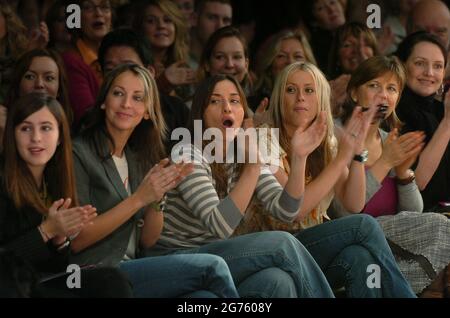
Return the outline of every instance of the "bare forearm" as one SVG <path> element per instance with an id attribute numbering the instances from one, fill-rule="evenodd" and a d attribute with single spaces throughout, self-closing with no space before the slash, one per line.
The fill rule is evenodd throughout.
<path id="1" fill-rule="evenodd" d="M 232 191 L 230 192 L 229 196 L 232 200 L 241 213 L 244 214 L 249 204 L 255 190 L 258 180 L 260 173 L 260 164 L 247 164 L 244 168 L 240 177 Z"/>
<path id="2" fill-rule="evenodd" d="M 418 164 L 415 170 L 416 182 L 420 190 L 425 189 L 432 177 L 436 171 L 439 165 L 443 155 L 448 145 L 450 138 L 450 128 L 446 124 L 442 122 L 439 126 L 432 138 L 428 144 L 423 151 L 419 158 Z"/>
<path id="3" fill-rule="evenodd" d="M 306 157 L 300 158 L 293 156 L 291 163 L 291 170 L 285 187 L 285 191 L 292 197 L 296 199 L 300 199 L 300 197 L 304 194 L 305 188 L 305 179 L 306 161 Z"/>
<path id="4" fill-rule="evenodd" d="M 365 192 L 366 188 L 364 164 L 359 162 L 353 161 L 350 166 L 349 173 L 348 177 L 344 184 L 343 188 L 343 192 L 342 203 L 347 210 L 351 212 L 356 213 L 362 211 L 365 205 Z"/>
<path id="5" fill-rule="evenodd" d="M 73 240 L 71 245 L 72 251 L 76 253 L 81 251 L 101 240 L 109 235 L 131 218 L 137 211 L 143 207 L 143 203 L 139 201 L 136 197 L 132 195 L 113 208 L 106 212 L 102 213 L 93 220 L 91 225 L 84 227 L 78 236 Z"/>
<path id="6" fill-rule="evenodd" d="M 370 170 L 372 174 L 379 183 L 381 183 L 385 178 L 388 174 L 389 172 L 392 168 L 389 164 L 385 163 L 381 157 L 380 159 L 376 161 L 374 165 L 370 168 Z"/>
<path id="7" fill-rule="evenodd" d="M 314 180 L 305 187 L 304 198 L 303 203 L 301 207 L 299 215 L 298 220 L 301 220 L 309 214 L 330 191 L 332 190 L 342 173 L 343 169 L 345 169 L 345 161 L 340 161 L 334 160 L 327 166 L 325 168 Z"/>

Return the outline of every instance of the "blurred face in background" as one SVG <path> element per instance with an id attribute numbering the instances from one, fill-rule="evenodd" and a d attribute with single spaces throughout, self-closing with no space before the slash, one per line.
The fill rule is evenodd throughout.
<path id="1" fill-rule="evenodd" d="M 294 38 L 289 38 L 291 39 L 286 39 L 281 41 L 279 50 L 272 64 L 272 74 L 274 78 L 287 66 L 295 62 L 301 61 L 305 60 L 305 56 L 304 49 L 302 45 L 298 39 Z"/>
<path id="2" fill-rule="evenodd" d="M 53 97 L 57 98 L 59 87 L 59 69 L 55 61 L 49 57 L 45 56 L 39 57 L 34 57 L 27 71 L 23 76 L 20 83 L 20 96 L 22 96 L 32 92 L 38 92 L 45 93 Z"/>
<path id="3" fill-rule="evenodd" d="M 369 45 L 367 40 L 364 34 L 360 34 L 359 39 L 352 35 L 347 36 L 347 37 L 343 42 L 340 48 L 338 53 L 339 61 L 341 69 L 344 74 L 351 74 L 362 62 L 371 57 L 374 56 L 374 52 L 373 48 Z"/>
<path id="4" fill-rule="evenodd" d="M 158 49 L 167 49 L 174 43 L 176 34 L 176 30 L 175 25 L 170 17 L 163 12 L 160 8 L 156 6 L 151 5 L 146 7 L 146 12 L 145 17 L 143 25 L 143 30 L 149 41 L 152 47 Z"/>
<path id="5" fill-rule="evenodd" d="M 107 0 L 84 0 L 81 5 L 81 26 L 82 32 L 84 37 L 91 41 L 100 43 L 104 36 L 111 30 L 112 24 L 112 8 L 110 2 Z"/>
<path id="6" fill-rule="evenodd" d="M 171 0 L 176 3 L 178 7 L 184 16 L 187 24 L 188 28 L 191 28 L 193 23 L 194 9 L 195 5 L 194 0 Z"/>
<path id="7" fill-rule="evenodd" d="M 223 27 L 231 25 L 232 21 L 232 8 L 230 5 L 218 2 L 206 2 L 201 12 L 198 12 L 197 20 L 196 25 L 196 30 L 198 38 L 203 45 L 204 45 L 212 34 L 217 30 Z"/>
<path id="8" fill-rule="evenodd" d="M 341 4 L 338 0 L 315 0 L 313 8 L 313 14 L 319 27 L 320 27 L 326 30 L 334 30 L 345 23 L 345 17 L 343 8 Z"/>
<path id="9" fill-rule="evenodd" d="M 210 74 L 212 76 L 219 74 L 225 74 L 233 76 L 240 82 L 242 82 L 248 72 L 249 62 L 245 55 L 244 47 L 241 41 L 236 37 L 226 37 L 219 40 L 212 53 L 207 66 L 207 70 Z"/>

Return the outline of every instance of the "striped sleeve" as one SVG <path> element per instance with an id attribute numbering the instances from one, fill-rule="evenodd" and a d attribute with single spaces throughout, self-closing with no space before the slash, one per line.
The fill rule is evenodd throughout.
<path id="1" fill-rule="evenodd" d="M 266 211 L 268 211 L 276 218 L 281 221 L 289 223 L 293 222 L 296 218 L 299 212 L 301 204 L 303 200 L 303 195 L 300 199 L 296 199 L 290 196 L 281 186 L 268 168 L 262 166 L 260 176 L 256 188 L 256 194 L 258 199 L 263 205 Z"/>
<path id="2" fill-rule="evenodd" d="M 186 205 L 187 205 L 193 216 L 200 220 L 203 225 L 216 237 L 222 239 L 230 237 L 240 222 L 243 216 L 232 200 L 228 196 L 222 200 L 220 200 L 214 187 L 212 181 L 209 171 L 209 166 L 201 156 L 202 155 L 195 152 L 194 171 L 179 184 L 177 189 Z"/>

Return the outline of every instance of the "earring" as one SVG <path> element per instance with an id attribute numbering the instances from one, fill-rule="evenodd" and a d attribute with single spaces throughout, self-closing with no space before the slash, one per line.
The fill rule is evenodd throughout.
<path id="1" fill-rule="evenodd" d="M 99 107 L 104 110 L 106 108 L 105 104 L 103 104 Z"/>
<path id="2" fill-rule="evenodd" d="M 440 87 L 437 91 L 436 94 L 438 95 L 442 95 L 444 92 L 444 84 L 442 83 Z"/>

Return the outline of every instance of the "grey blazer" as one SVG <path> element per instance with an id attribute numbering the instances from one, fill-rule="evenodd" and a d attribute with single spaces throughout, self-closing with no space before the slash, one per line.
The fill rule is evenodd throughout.
<path id="1" fill-rule="evenodd" d="M 97 213 L 100 214 L 109 210 L 127 198 L 128 194 L 124 186 L 111 156 L 107 156 L 105 160 L 99 156 L 96 151 L 86 139 L 79 137 L 74 140 L 73 144 L 74 162 L 76 182 L 79 202 L 82 205 L 90 204 L 97 208 Z M 137 229 L 137 238 L 141 237 L 138 225 L 140 219 L 142 219 L 143 212 L 142 210 L 137 213 L 125 223 L 105 238 L 84 250 L 79 253 L 71 255 L 71 262 L 79 264 L 98 264 L 104 266 L 115 266 L 120 262 L 125 254 L 132 231 L 135 226 Z M 126 146 L 125 151 L 128 164 L 129 176 L 129 183 L 132 194 L 136 189 L 145 175 L 139 169 L 135 154 Z M 106 136 L 103 136 L 101 154 L 109 154 Z M 138 241 L 136 246 L 139 246 Z"/>

